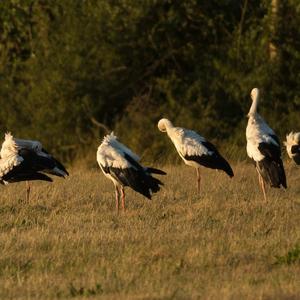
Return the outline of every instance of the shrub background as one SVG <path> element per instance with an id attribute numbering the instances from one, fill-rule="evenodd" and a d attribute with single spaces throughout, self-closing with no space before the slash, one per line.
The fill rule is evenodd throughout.
<path id="1" fill-rule="evenodd" d="M 71 160 L 84 156 L 94 159 L 94 151 L 106 129 L 115 129 L 117 135 L 137 152 L 147 159 L 169 158 L 175 152 L 170 150 L 172 145 L 164 139 L 156 129 L 156 121 L 163 116 L 168 117 L 176 124 L 193 128 L 214 142 L 235 159 L 244 158 L 246 116 L 250 103 L 250 90 L 255 86 L 262 88 L 264 92 L 260 110 L 282 139 L 289 130 L 299 130 L 300 84 L 300 5 L 298 0 L 276 1 L 264 1 L 257 0 L 245 1 L 194 1 L 150 0 L 146 1 L 122 0 L 115 1 L 93 0 L 80 1 L 64 0 L 2 0 L 0 7 L 0 133 L 10 129 L 15 136 L 42 140 L 48 148 L 62 158 Z"/>

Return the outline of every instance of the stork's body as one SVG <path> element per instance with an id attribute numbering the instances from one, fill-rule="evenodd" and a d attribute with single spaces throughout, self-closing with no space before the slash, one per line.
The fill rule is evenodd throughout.
<path id="1" fill-rule="evenodd" d="M 62 177 L 68 176 L 68 172 L 62 164 L 43 149 L 40 142 L 27 140 L 16 139 L 9 133 L 7 133 L 0 152 L 0 183 L 6 184 L 15 182 L 37 180 L 48 181 L 52 182 L 52 179 L 44 173 L 46 173 Z M 29 201 L 30 187 L 29 183 L 27 183 L 27 201 Z"/>
<path id="2" fill-rule="evenodd" d="M 128 186 L 137 192 L 149 199 L 151 199 L 152 194 L 158 192 L 162 183 L 162 182 L 152 176 L 151 174 L 158 174 L 163 175 L 167 173 L 157 169 L 144 167 L 139 162 L 140 158 L 128 148 L 117 140 L 117 137 L 112 133 L 109 135 L 105 136 L 102 143 L 98 148 L 97 155 L 97 161 L 104 175 L 112 181 L 115 187 L 116 199 L 116 208 L 119 209 L 119 205 L 120 193 L 121 197 L 123 210 L 125 210 L 125 196 L 124 187 Z"/>
<path id="3" fill-rule="evenodd" d="M 287 188 L 285 173 L 281 156 L 280 142 L 274 131 L 272 130 L 257 112 L 257 108 L 259 99 L 259 90 L 255 87 L 251 92 L 252 104 L 248 116 L 248 124 L 246 129 L 247 151 L 248 156 L 254 161 L 259 178 L 259 181 L 266 201 L 265 182 L 272 187 L 278 188 L 282 187 Z"/>
<path id="4" fill-rule="evenodd" d="M 289 157 L 294 160 L 294 162 L 298 165 L 300 165 L 300 132 L 295 132 L 297 133 L 291 132 L 286 136 L 286 142 L 284 142 Z"/>
<path id="5" fill-rule="evenodd" d="M 158 123 L 158 127 L 161 132 L 166 132 L 169 137 L 173 143 L 178 153 L 183 160 L 185 164 L 196 168 L 197 174 L 197 189 L 200 193 L 200 184 L 201 180 L 200 171 L 200 167 L 203 166 L 208 168 L 222 170 L 229 176 L 233 178 L 234 174 L 229 164 L 220 154 L 214 145 L 209 142 L 203 137 L 194 131 L 179 127 L 175 127 L 168 119 L 162 118 Z"/>

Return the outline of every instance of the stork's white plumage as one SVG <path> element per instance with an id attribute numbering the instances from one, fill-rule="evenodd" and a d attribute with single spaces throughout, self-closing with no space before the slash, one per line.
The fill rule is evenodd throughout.
<path id="1" fill-rule="evenodd" d="M 200 182 L 201 180 L 199 167 L 202 166 L 214 169 L 222 170 L 226 172 L 228 176 L 233 177 L 234 175 L 233 171 L 229 164 L 220 154 L 214 145 L 209 142 L 203 137 L 194 131 L 179 127 L 175 127 L 168 119 L 164 118 L 158 122 L 158 127 L 161 132 L 166 132 L 169 137 L 173 143 L 178 153 L 185 163 L 190 166 L 195 167 L 197 171 L 197 188 L 200 193 Z"/>
<path id="2" fill-rule="evenodd" d="M 165 175 L 166 173 L 157 169 L 144 167 L 139 163 L 140 159 L 139 157 L 123 144 L 118 141 L 116 136 L 112 133 L 105 136 L 97 151 L 97 161 L 102 171 L 106 177 L 113 181 L 115 187 L 116 199 L 116 208 L 119 209 L 119 204 L 120 192 L 121 194 L 122 206 L 125 210 L 125 196 L 124 187 L 127 186 L 131 187 L 132 189 L 150 199 L 152 195 L 160 190 L 161 181 L 151 176 L 151 174 L 156 174 Z"/>
<path id="3" fill-rule="evenodd" d="M 289 157 L 294 160 L 297 165 L 300 165 L 300 132 L 295 132 L 297 133 L 291 132 L 286 136 L 286 140 L 284 143 L 286 147 L 287 152 Z"/>
<path id="4" fill-rule="evenodd" d="M 46 151 L 43 148 L 41 142 L 27 140 L 15 139 L 10 133 L 6 133 L 4 142 L 0 151 L 0 182 L 5 184 L 14 182 L 34 180 L 52 181 L 52 179 L 43 173 L 47 173 L 61 177 L 65 177 L 68 176 L 68 172 L 62 164 Z M 27 192 L 27 200 L 29 200 L 30 187 L 28 183 Z"/>
<path id="5" fill-rule="evenodd" d="M 259 177 L 259 181 L 266 201 L 265 182 L 269 184 L 272 187 L 280 188 L 280 186 L 287 187 L 285 173 L 281 157 L 281 152 L 279 139 L 274 132 L 257 112 L 257 109 L 259 101 L 259 89 L 255 88 L 251 91 L 252 104 L 248 116 L 248 124 L 246 129 L 247 149 L 247 154 L 255 163 Z"/>
<path id="6" fill-rule="evenodd" d="M 9 183 L 2 179 L 9 173 L 9 172 L 13 170 L 13 168 L 18 166 L 25 160 L 20 156 L 18 154 L 18 148 L 13 138 L 10 134 L 6 134 L 5 136 L 5 140 L 2 145 L 2 147 L 0 151 L 0 177 L 1 183 L 5 183 L 5 184 Z"/>

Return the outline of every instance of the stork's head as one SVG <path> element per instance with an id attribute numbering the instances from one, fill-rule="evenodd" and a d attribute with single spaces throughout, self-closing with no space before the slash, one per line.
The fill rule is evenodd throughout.
<path id="1" fill-rule="evenodd" d="M 251 92 L 251 97 L 252 101 L 256 100 L 257 98 L 258 100 L 259 94 L 260 93 L 258 88 L 253 88 Z"/>
<path id="2" fill-rule="evenodd" d="M 158 125 L 158 129 L 162 132 L 166 132 L 168 127 L 172 127 L 173 126 L 171 122 L 167 119 L 165 118 L 161 118 L 163 119 L 159 120 Z"/>

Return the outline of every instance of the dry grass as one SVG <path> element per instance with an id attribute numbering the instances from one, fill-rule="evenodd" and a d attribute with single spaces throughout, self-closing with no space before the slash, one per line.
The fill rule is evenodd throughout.
<path id="1" fill-rule="evenodd" d="M 25 183 L 3 187 L 0 208 L 0 299 L 80 299 L 85 298 L 120 299 L 300 299 L 300 254 L 296 247 L 300 244 L 300 170 L 290 164 L 287 168 L 289 190 L 269 190 L 269 202 L 265 203 L 259 190 L 256 174 L 252 166 L 240 164 L 235 167 L 236 176 L 231 181 L 225 174 L 203 169 L 202 196 L 196 196 L 195 171 L 185 166 L 165 168 L 169 174 L 164 178 L 165 188 L 150 202 L 127 189 L 128 212 L 115 215 L 113 185 L 97 170 L 74 170 L 68 180 L 55 180 L 54 184 L 34 183 L 31 203 L 23 203 L 25 196 Z"/>

